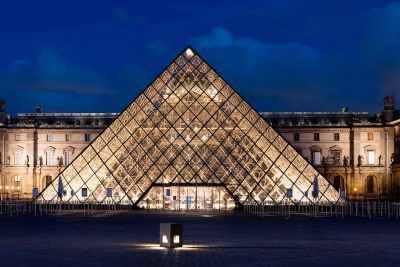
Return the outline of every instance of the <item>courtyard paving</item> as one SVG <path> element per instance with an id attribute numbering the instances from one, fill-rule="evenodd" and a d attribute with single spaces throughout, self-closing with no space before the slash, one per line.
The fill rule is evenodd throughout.
<path id="1" fill-rule="evenodd" d="M 400 266 L 400 222 L 393 219 L 381 219 L 347 218 L 343 220 L 335 218 L 293 218 L 271 217 L 261 218 L 237 212 L 227 213 L 151 213 L 139 211 L 119 215 L 109 216 L 103 215 L 94 217 L 72 216 L 0 216 L 0 266 Z M 185 247 L 177 249 L 162 249 L 158 247 L 160 222 L 179 222 L 184 224 L 184 241 Z"/>

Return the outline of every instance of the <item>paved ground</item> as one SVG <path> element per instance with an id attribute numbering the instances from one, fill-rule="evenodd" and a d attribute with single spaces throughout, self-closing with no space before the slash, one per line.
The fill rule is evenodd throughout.
<path id="1" fill-rule="evenodd" d="M 159 214 L 140 212 L 132 212 L 131 214 L 108 217 L 65 217 L 53 216 L 31 217 L 16 217 L 0 216 L 0 266 L 177 266 L 353 266 L 400 266 L 400 222 L 392 219 L 367 219 L 355 218 L 342 220 L 334 218 L 293 218 L 289 219 L 273 217 L 260 218 L 240 213 L 219 214 L 173 213 Z M 184 224 L 184 242 L 187 246 L 180 249 L 161 249 L 157 247 L 160 222 L 180 222 Z"/>

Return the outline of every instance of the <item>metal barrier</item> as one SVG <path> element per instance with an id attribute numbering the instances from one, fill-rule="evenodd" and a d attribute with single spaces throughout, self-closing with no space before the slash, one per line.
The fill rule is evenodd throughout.
<path id="1" fill-rule="evenodd" d="M 33 216 L 42 215 L 76 215 L 91 216 L 108 214 L 110 215 L 114 214 L 118 214 L 130 211 L 136 208 L 131 205 L 124 205 L 113 203 L 98 204 L 96 203 L 82 203 L 78 202 L 65 204 L 66 203 L 48 202 L 38 203 L 34 201 L 18 200 L 2 200 L 0 203 L 0 215 L 16 216 L 19 215 L 35 215 Z"/>
<path id="2" fill-rule="evenodd" d="M 386 201 L 382 202 L 374 201 L 345 201 L 336 203 L 302 203 L 292 204 L 284 203 L 280 204 L 273 202 L 266 202 L 262 204 L 248 203 L 244 204 L 244 212 L 262 217 L 271 216 L 283 216 L 287 217 L 296 216 L 329 217 L 338 217 L 342 218 L 349 217 L 363 217 L 368 218 L 383 217 L 399 219 L 400 213 L 400 203 Z M 26 200 L 2 200 L 0 203 L 0 215 L 16 216 L 19 215 L 73 215 L 94 216 L 107 214 L 111 215 L 115 214 L 119 214 L 137 209 L 135 206 L 112 203 L 106 203 L 102 204 L 94 203 L 82 203 L 78 202 L 65 204 L 67 203 L 48 202 L 38 203 L 34 201 Z"/>
<path id="3" fill-rule="evenodd" d="M 322 203 L 312 204 L 308 203 L 286 204 L 280 204 L 272 202 L 267 202 L 262 204 L 246 203 L 243 210 L 247 213 L 262 217 L 271 216 L 283 216 L 287 217 L 294 216 L 332 217 L 338 217 L 342 218 L 349 217 L 365 217 L 370 219 L 376 217 L 383 217 L 399 219 L 400 211 L 400 203 L 386 201 L 382 202 L 374 201 L 353 201 L 347 202 L 335 203 Z"/>

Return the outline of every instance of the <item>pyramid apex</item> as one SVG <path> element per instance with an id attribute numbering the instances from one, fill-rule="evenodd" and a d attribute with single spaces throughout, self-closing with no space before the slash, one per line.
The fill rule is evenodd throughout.
<path id="1" fill-rule="evenodd" d="M 184 52 L 185 57 L 188 59 L 189 59 L 194 56 L 195 53 L 194 52 L 192 48 L 191 47 L 187 47 Z"/>

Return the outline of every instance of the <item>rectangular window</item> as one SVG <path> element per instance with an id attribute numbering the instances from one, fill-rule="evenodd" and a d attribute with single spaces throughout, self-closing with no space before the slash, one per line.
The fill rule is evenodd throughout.
<path id="1" fill-rule="evenodd" d="M 21 141 L 21 135 L 19 134 L 15 134 L 15 141 Z"/>
<path id="2" fill-rule="evenodd" d="M 373 150 L 368 150 L 367 153 L 367 164 L 369 165 L 373 165 L 374 163 L 375 155 L 375 151 Z"/>
<path id="3" fill-rule="evenodd" d="M 314 139 L 313 137 L 314 141 L 319 141 L 320 140 L 320 136 L 319 133 L 314 133 L 314 137 L 313 135 Z"/>
<path id="4" fill-rule="evenodd" d="M 66 134 L 65 137 L 65 141 L 71 141 L 71 134 Z"/>
<path id="5" fill-rule="evenodd" d="M 321 163 L 321 152 L 317 151 L 313 151 L 315 152 L 312 152 L 312 163 L 315 165 L 320 165 Z"/>
<path id="6" fill-rule="evenodd" d="M 53 157 L 53 151 L 45 151 L 45 165 L 50 166 L 52 165 Z"/>
<path id="7" fill-rule="evenodd" d="M 368 132 L 368 140 L 373 140 L 373 133 L 372 132 Z"/>
<path id="8" fill-rule="evenodd" d="M 91 141 L 91 135 L 89 134 L 85 134 L 85 141 Z"/>
<path id="9" fill-rule="evenodd" d="M 64 151 L 64 165 L 69 165 L 72 159 L 72 151 Z"/>
<path id="10" fill-rule="evenodd" d="M 14 165 L 22 165 L 22 150 L 20 149 L 16 149 L 14 152 Z"/>
<path id="11" fill-rule="evenodd" d="M 300 139 L 300 133 L 294 133 L 294 137 L 293 135 L 294 141 L 299 141 Z"/>
<path id="12" fill-rule="evenodd" d="M 339 133 L 334 133 L 334 141 L 339 141 L 340 140 L 340 136 Z"/>
<path id="13" fill-rule="evenodd" d="M 47 134 L 46 136 L 46 140 L 49 142 L 53 141 L 53 135 L 51 134 Z"/>

